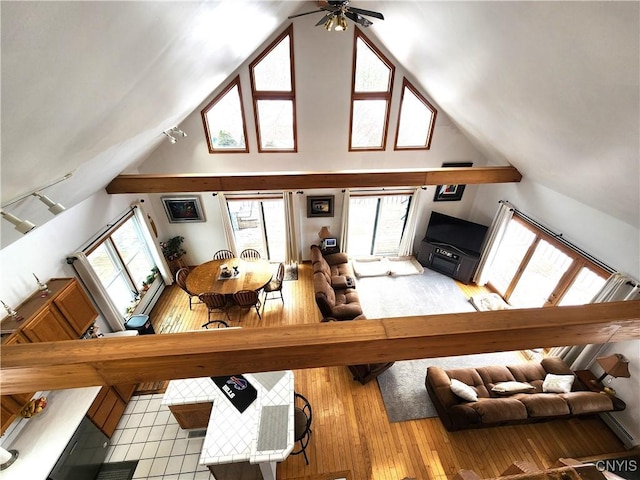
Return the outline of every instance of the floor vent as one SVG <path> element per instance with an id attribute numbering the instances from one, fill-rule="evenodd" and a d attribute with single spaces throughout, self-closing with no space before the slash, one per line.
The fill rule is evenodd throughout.
<path id="1" fill-rule="evenodd" d="M 187 437 L 189 439 L 198 438 L 202 438 L 206 436 L 206 429 L 200 429 L 198 430 L 192 430 L 188 432 Z"/>

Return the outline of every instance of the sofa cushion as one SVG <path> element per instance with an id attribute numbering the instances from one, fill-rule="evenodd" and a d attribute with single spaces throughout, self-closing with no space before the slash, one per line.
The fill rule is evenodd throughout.
<path id="1" fill-rule="evenodd" d="M 492 391 L 501 395 L 510 395 L 518 393 L 531 393 L 535 392 L 535 387 L 527 382 L 509 381 L 505 382 L 500 382 L 496 383 L 492 389 Z"/>
<path id="2" fill-rule="evenodd" d="M 483 424 L 502 423 L 517 420 L 523 420 L 527 418 L 527 411 L 523 403 L 516 399 L 511 397 L 505 398 L 481 398 L 476 402 L 469 404 L 469 406 L 476 411 L 481 418 Z"/>
<path id="3" fill-rule="evenodd" d="M 551 373 L 559 375 L 571 375 L 574 373 L 567 364 L 561 358 L 557 357 L 548 357 L 543 359 L 542 359 L 540 363 L 547 373 Z"/>
<path id="4" fill-rule="evenodd" d="M 518 396 L 519 401 L 524 404 L 530 417 L 542 417 L 566 415 L 570 414 L 569 406 L 565 400 L 558 395 L 552 395 L 541 393 Z"/>
<path id="5" fill-rule="evenodd" d="M 478 367 L 476 370 L 480 376 L 490 396 L 498 396 L 495 392 L 491 392 L 495 384 L 510 381 L 515 381 L 515 379 L 509 370 L 506 366 L 488 366 L 484 367 Z"/>
<path id="6" fill-rule="evenodd" d="M 614 409 L 613 402 L 610 396 L 598 392 L 582 391 L 577 391 L 557 395 L 566 401 L 572 414 L 576 415 L 609 411 Z"/>
<path id="7" fill-rule="evenodd" d="M 542 386 L 543 392 L 548 393 L 566 393 L 570 392 L 574 381 L 574 375 L 558 375 L 550 373 L 546 375 Z"/>
<path id="8" fill-rule="evenodd" d="M 478 394 L 478 397 L 490 397 L 490 394 L 476 369 L 472 368 L 461 368 L 459 369 L 451 369 L 446 371 L 446 373 L 450 379 L 456 379 L 474 388 Z"/>
<path id="9" fill-rule="evenodd" d="M 451 379 L 451 389 L 454 394 L 463 399 L 470 402 L 478 400 L 478 396 L 476 390 L 470 386 L 456 379 Z"/>
<path id="10" fill-rule="evenodd" d="M 508 366 L 507 367 L 518 382 L 525 382 L 533 385 L 538 393 L 542 393 L 542 383 L 547 373 L 540 363 L 527 362 L 525 363 Z"/>

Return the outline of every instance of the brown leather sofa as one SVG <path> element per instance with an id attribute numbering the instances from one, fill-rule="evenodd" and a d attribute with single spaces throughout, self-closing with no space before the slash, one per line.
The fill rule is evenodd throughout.
<path id="1" fill-rule="evenodd" d="M 445 370 L 434 366 L 428 367 L 425 383 L 428 394 L 432 401 L 444 426 L 450 431 L 463 429 L 535 422 L 625 409 L 624 403 L 607 395 L 588 390 L 575 376 L 570 393 L 543 393 L 542 385 L 547 374 L 566 375 L 574 374 L 564 361 L 557 357 L 548 357 L 537 363 L 526 363 L 509 366 L 494 366 Z M 530 393 L 498 394 L 492 390 L 498 382 L 529 382 L 535 389 Z M 451 388 L 451 379 L 456 379 L 471 387 L 477 393 L 478 401 L 466 401 L 454 394 Z"/>
<path id="2" fill-rule="evenodd" d="M 321 250 L 314 244 L 311 248 L 311 260 L 313 264 L 314 272 L 313 276 L 315 299 L 323 317 L 323 321 L 334 319 L 341 321 L 362 318 L 363 313 L 355 286 L 355 279 L 352 268 L 345 253 L 335 253 L 323 257 Z"/>
<path id="3" fill-rule="evenodd" d="M 331 321 L 358 320 L 367 319 L 363 313 L 355 286 L 355 279 L 353 270 L 345 253 L 336 253 L 323 256 L 319 246 L 311 245 L 311 258 L 314 270 L 314 290 L 316 302 L 323 316 L 323 322 Z M 364 385 L 392 366 L 394 362 L 354 365 L 347 366 L 354 379 Z"/>

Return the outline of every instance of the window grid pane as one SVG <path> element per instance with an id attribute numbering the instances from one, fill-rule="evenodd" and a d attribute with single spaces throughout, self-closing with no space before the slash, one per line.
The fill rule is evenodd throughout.
<path id="1" fill-rule="evenodd" d="M 590 303 L 594 297 L 601 289 L 607 280 L 585 266 L 581 269 L 569 288 L 558 304 L 559 306 L 574 305 L 582 305 Z"/>
<path id="2" fill-rule="evenodd" d="M 382 147 L 386 116 L 387 100 L 355 100 L 353 106 L 352 136 L 351 143 L 352 148 Z"/>
<path id="3" fill-rule="evenodd" d="M 428 138 L 433 115 L 432 111 L 408 88 L 405 86 L 404 90 L 403 101 L 401 107 L 398 131 L 397 146 L 402 147 L 425 147 L 428 143 Z"/>
<path id="4" fill-rule="evenodd" d="M 571 266 L 573 259 L 546 241 L 541 239 L 535 250 L 509 300 L 512 305 L 520 307 L 531 308 L 543 306 L 567 269 Z"/>
<path id="5" fill-rule="evenodd" d="M 410 197 L 406 195 L 401 196 L 386 196 L 380 197 L 381 202 L 375 237 L 374 255 L 380 255 L 393 256 L 397 255 L 404 228 Z"/>
<path id="6" fill-rule="evenodd" d="M 222 98 L 205 113 L 212 149 L 246 149 L 246 141 L 244 133 L 244 122 L 240 100 L 239 89 L 235 84 Z"/>
<path id="7" fill-rule="evenodd" d="M 355 92 L 390 92 L 390 87 L 391 69 L 380 59 L 376 53 L 369 48 L 361 38 L 357 38 L 357 44 L 355 86 Z"/>
<path id="8" fill-rule="evenodd" d="M 489 281 L 500 294 L 504 295 L 512 280 L 527 251 L 535 239 L 535 234 L 518 222 L 511 221 L 508 226 L 501 244 L 500 245 L 500 255 L 496 257 L 492 265 Z"/>
<path id="9" fill-rule="evenodd" d="M 260 100 L 257 102 L 261 147 L 263 149 L 288 149 L 290 150 L 294 148 L 293 124 L 293 102 L 289 100 Z"/>
<path id="10" fill-rule="evenodd" d="M 287 36 L 267 55 L 257 64 L 253 67 L 253 73 L 256 91 L 286 91 L 288 92 L 292 90 L 291 77 L 290 51 L 289 44 L 289 37 Z"/>

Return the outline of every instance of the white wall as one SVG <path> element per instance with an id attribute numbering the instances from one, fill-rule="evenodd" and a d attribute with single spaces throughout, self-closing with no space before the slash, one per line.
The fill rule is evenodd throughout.
<path id="1" fill-rule="evenodd" d="M 111 196 L 102 191 L 58 215 L 48 222 L 25 235 L 0 251 L 0 269 L 2 273 L 0 280 L 0 297 L 6 304 L 15 308 L 26 298 L 37 291 L 37 284 L 33 276 L 35 273 L 41 281 L 46 281 L 50 278 L 77 277 L 72 266 L 66 263 L 66 257 L 78 249 L 85 242 L 103 229 L 112 220 L 127 209 L 137 197 L 130 195 Z M 99 324 L 103 332 L 110 331 L 105 322 L 99 319 Z M 4 317 L 4 310 L 0 316 Z"/>
<path id="2" fill-rule="evenodd" d="M 604 384 L 610 386 L 616 390 L 616 395 L 626 403 L 627 407 L 625 410 L 612 413 L 612 416 L 625 427 L 625 430 L 635 438 L 635 445 L 640 445 L 640 380 L 640 340 L 610 344 L 602 351 L 599 356 L 606 356 L 615 353 L 620 353 L 629 359 L 629 366 L 630 378 L 614 378 L 609 376 L 604 379 Z M 598 377 L 604 372 L 596 362 L 589 368 Z"/>

